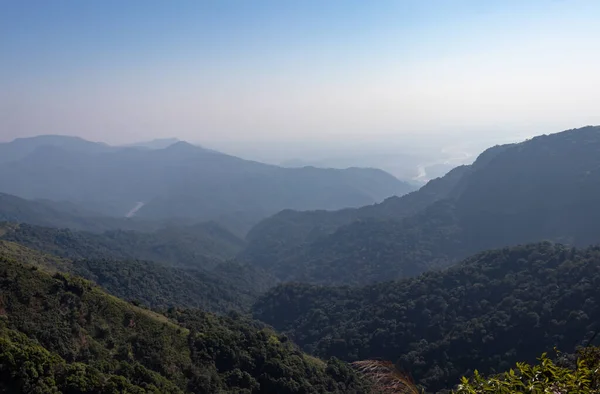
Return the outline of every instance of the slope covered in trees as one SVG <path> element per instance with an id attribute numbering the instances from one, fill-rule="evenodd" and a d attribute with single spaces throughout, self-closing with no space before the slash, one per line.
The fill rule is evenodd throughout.
<path id="1" fill-rule="evenodd" d="M 600 242 L 600 210 L 596 202 L 600 197 L 600 127 L 587 127 L 531 139 L 522 143 L 492 148 L 481 154 L 472 166 L 459 168 L 412 194 L 361 210 L 333 213 L 282 213 L 260 224 L 247 236 L 250 244 L 242 255 L 245 259 L 273 273 L 281 279 L 328 284 L 362 284 L 417 274 L 433 267 L 443 267 L 478 251 L 522 243 L 550 240 L 582 246 Z"/>
<path id="2" fill-rule="evenodd" d="M 324 362 L 304 355 L 287 339 L 261 326 L 239 318 L 221 318 L 199 311 L 172 311 L 168 317 L 139 308 L 104 293 L 89 282 L 76 277 L 58 273 L 52 276 L 38 269 L 0 257 L 0 383 L 2 392 L 53 393 L 175 393 L 182 392 L 205 393 L 367 393 L 364 385 L 349 366 L 334 360 Z"/>
<path id="3" fill-rule="evenodd" d="M 447 270 L 425 273 L 415 278 L 361 287 L 325 287 L 303 284 L 287 284 L 278 286 L 258 301 L 254 308 L 255 317 L 286 333 L 305 350 L 320 356 L 333 356 L 350 361 L 377 357 L 398 362 L 430 390 L 440 389 L 477 369 L 483 373 L 501 373 L 518 361 L 533 362 L 538 355 L 555 347 L 567 352 L 590 339 L 599 328 L 600 316 L 600 247 L 578 250 L 565 246 L 542 243 L 483 252 Z"/>
<path id="4" fill-rule="evenodd" d="M 256 298 L 276 282 L 268 275 L 252 267 L 231 262 L 220 262 L 210 269 L 192 268 L 179 268 L 155 262 L 135 260 L 117 260 L 109 258 L 85 258 L 85 249 L 81 252 L 84 256 L 74 260 L 56 256 L 26 247 L 17 243 L 0 240 L 0 254 L 19 262 L 32 264 L 50 272 L 66 272 L 78 275 L 93 281 L 110 293 L 123 299 L 138 302 L 153 308 L 164 309 L 171 307 L 201 308 L 207 311 L 225 314 L 230 311 L 247 312 Z M 63 256 L 70 254 L 55 247 Z M 35 244 L 30 238 L 28 244 Z"/>
<path id="5" fill-rule="evenodd" d="M 196 226 L 186 233 L 185 228 L 159 231 L 155 233 L 116 232 L 97 234 L 6 223 L 0 229 L 5 233 L 0 236 L 0 251 L 21 262 L 30 262 L 49 270 L 73 273 L 93 281 L 112 294 L 127 300 L 134 300 L 150 307 L 163 309 L 174 306 L 200 308 L 213 312 L 226 313 L 231 310 L 243 312 L 248 310 L 257 297 L 276 282 L 271 276 L 254 267 L 220 259 L 228 255 L 227 248 L 236 248 L 241 241 L 211 224 Z M 204 253 L 221 254 L 211 256 Z M 148 258 L 156 261 L 142 261 Z"/>
<path id="6" fill-rule="evenodd" d="M 72 259 L 101 259 L 106 258 L 115 260 L 136 259 L 162 262 L 173 266 L 203 268 L 214 266 L 223 260 L 230 259 L 243 248 L 244 242 L 226 230 L 211 222 L 191 226 L 179 227 L 175 226 L 163 228 L 151 233 L 119 230 L 109 231 L 100 234 L 87 232 L 43 227 L 26 224 L 16 224 L 6 223 L 0 224 L 0 239 L 19 243 L 30 248 L 46 252 L 61 257 Z"/>

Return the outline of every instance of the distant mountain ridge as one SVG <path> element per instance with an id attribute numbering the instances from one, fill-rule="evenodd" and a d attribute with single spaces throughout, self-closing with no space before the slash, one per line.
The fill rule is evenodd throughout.
<path id="1" fill-rule="evenodd" d="M 40 135 L 40 136 L 25 138 L 19 138 L 7 143 L 0 143 L 0 164 L 22 159 L 33 153 L 38 149 L 42 147 L 50 146 L 92 154 L 111 151 L 113 148 L 106 144 L 102 143 L 91 142 L 78 137 L 71 136 L 51 135 Z"/>
<path id="2" fill-rule="evenodd" d="M 210 220 L 224 215 L 245 217 L 253 222 L 284 209 L 337 209 L 345 207 L 356 207 L 381 201 L 389 196 L 406 194 L 413 187 L 380 170 L 351 168 L 345 170 L 321 169 L 310 167 L 289 169 L 242 159 L 180 141 L 155 149 L 135 147 L 112 147 L 71 137 L 43 136 L 0 144 L 0 152 L 13 151 L 11 158 L 0 161 L 0 192 L 31 199 L 43 199 L 74 202 L 81 205 L 88 205 L 114 216 L 125 216 L 139 201 L 145 204 L 135 215 L 139 217 L 156 219 L 175 218 L 188 218 L 196 220 Z"/>
<path id="3" fill-rule="evenodd" d="M 241 256 L 247 260 L 275 274 L 279 279 L 324 284 L 363 284 L 414 275 L 433 268 L 444 267 L 478 251 L 523 243 L 551 240 L 582 246 L 600 242 L 600 156 L 600 127 L 590 126 L 554 134 L 540 136 L 521 143 L 493 147 L 482 153 L 472 165 L 458 167 L 444 177 L 431 181 L 418 191 L 371 206 L 334 212 L 282 212 L 258 224 L 248 235 L 249 245 Z"/>
<path id="4" fill-rule="evenodd" d="M 153 139 L 155 140 L 137 142 L 123 145 L 125 147 L 137 147 L 151 149 L 162 149 L 166 148 L 171 145 L 182 141 L 177 138 L 162 138 L 160 139 Z"/>

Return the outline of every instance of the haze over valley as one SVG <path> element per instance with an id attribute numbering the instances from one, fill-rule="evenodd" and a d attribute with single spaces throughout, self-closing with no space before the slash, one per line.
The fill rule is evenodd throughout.
<path id="1" fill-rule="evenodd" d="M 598 50 L 600 3 L 590 0 L 554 1 L 356 1 L 250 2 L 238 0 L 162 2 L 111 1 L 9 2 L 0 5 L 0 377 L 1 393 L 371 394 L 600 393 L 600 89 Z"/>

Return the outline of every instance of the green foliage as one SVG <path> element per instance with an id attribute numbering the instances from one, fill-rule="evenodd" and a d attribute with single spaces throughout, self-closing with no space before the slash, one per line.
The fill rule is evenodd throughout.
<path id="1" fill-rule="evenodd" d="M 31 393 L 96 393 L 173 393 L 182 392 L 205 393 L 366 393 L 366 387 L 350 367 L 334 359 L 325 364 L 303 354 L 287 338 L 235 314 L 226 318 L 199 311 L 170 309 L 168 317 L 140 308 L 104 293 L 88 280 L 58 272 L 52 276 L 38 269 L 0 257 L 0 391 Z"/>
<path id="2" fill-rule="evenodd" d="M 396 361 L 429 390 L 437 390 L 477 369 L 484 373 L 501 372 L 517 361 L 532 362 L 541 353 L 556 346 L 561 349 L 573 349 L 592 335 L 600 318 L 600 305 L 597 301 L 600 282 L 600 246 L 579 250 L 558 245 L 544 243 L 483 252 L 445 271 L 429 272 L 415 278 L 361 287 L 326 287 L 301 284 L 284 284 L 270 291 L 254 305 L 254 317 L 287 334 L 307 352 L 323 357 L 333 356 L 349 361 L 369 359 L 375 357 Z"/>
<path id="3" fill-rule="evenodd" d="M 600 393 L 600 360 L 598 356 L 598 348 L 580 350 L 578 359 L 574 368 L 557 365 L 544 353 L 539 359 L 539 364 L 531 365 L 524 363 L 517 363 L 516 368 L 495 376 L 485 377 L 475 371 L 471 378 L 462 378 L 461 382 L 453 393 L 458 394 L 511 393 L 524 393 L 541 394 L 545 393 L 568 394 L 589 394 Z"/>
<path id="4" fill-rule="evenodd" d="M 135 301 L 156 309 L 165 309 L 174 306 L 200 308 L 213 312 L 226 313 L 232 310 L 246 313 L 261 292 L 265 291 L 275 282 L 269 276 L 248 265 L 243 266 L 234 262 L 224 262 L 209 270 L 175 268 L 158 263 L 132 260 L 120 261 L 107 259 L 70 261 L 27 248 L 19 244 L 0 240 L 0 254 L 23 263 L 30 263 L 49 272 L 69 272 L 93 281 L 115 296 L 128 300 Z"/>
<path id="5" fill-rule="evenodd" d="M 247 311 L 259 294 L 275 283 L 274 279 L 254 267 L 233 262 L 223 262 L 215 257 L 206 257 L 199 253 L 211 253 L 224 244 L 237 245 L 240 241 L 229 233 L 213 224 L 197 225 L 189 235 L 179 228 L 164 229 L 152 234 L 128 232 L 111 232 L 100 234 L 53 229 L 23 224 L 3 224 L 4 233 L 1 237 L 15 242 L 0 241 L 0 252 L 18 261 L 34 264 L 47 270 L 69 272 L 90 279 L 118 297 L 137 301 L 154 308 L 164 309 L 172 306 L 200 308 L 214 312 L 225 313 L 230 310 Z M 143 256 L 154 257 L 163 263 L 133 260 L 131 256 Z M 63 257 L 56 257 L 47 253 L 53 253 Z M 39 252 L 28 248 L 39 248 Z"/>
<path id="6" fill-rule="evenodd" d="M 127 300 L 134 300 L 155 309 L 164 309 L 175 306 L 180 307 L 197 308 L 223 314 L 233 310 L 243 312 L 248 311 L 253 303 L 273 282 L 268 276 L 249 266 L 243 266 L 232 262 L 222 263 L 210 271 L 169 267 L 158 263 L 139 261 L 92 260 L 81 260 L 73 263 L 70 271 L 93 281 L 112 294 Z"/>
<path id="7" fill-rule="evenodd" d="M 173 266 L 201 268 L 214 266 L 224 259 L 232 258 L 243 247 L 244 242 L 232 234 L 213 223 L 205 223 L 187 227 L 166 227 L 151 233 L 116 230 L 99 234 L 87 232 L 42 227 L 25 224 L 14 224 L 4 223 L 2 227 L 2 239 L 13 242 L 60 257 L 71 259 L 112 259 L 119 260 L 134 259 L 147 260 L 166 263 Z"/>

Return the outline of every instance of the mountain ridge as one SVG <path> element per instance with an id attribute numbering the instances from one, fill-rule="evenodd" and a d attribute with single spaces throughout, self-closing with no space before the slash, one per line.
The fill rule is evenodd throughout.
<path id="1" fill-rule="evenodd" d="M 137 217 L 155 220 L 188 218 L 198 221 L 216 219 L 220 216 L 235 215 L 247 218 L 246 229 L 260 219 L 285 208 L 304 209 L 331 209 L 369 204 L 393 195 L 401 195 L 412 190 L 412 186 L 381 170 L 352 168 L 344 170 L 310 168 L 290 169 L 243 159 L 180 141 L 160 149 L 146 149 L 130 147 L 112 147 L 86 142 L 84 149 L 76 144 L 35 144 L 35 148 L 17 160 L 0 163 L 0 192 L 30 199 L 44 199 L 58 201 L 68 201 L 82 205 L 103 206 L 103 214 L 108 212 L 113 216 L 124 216 L 137 202 L 144 201 L 144 206 L 136 213 Z M 10 149 L 13 143 L 0 144 L 0 150 Z M 95 151 L 87 148 L 87 143 L 94 147 Z"/>
<path id="2" fill-rule="evenodd" d="M 419 190 L 401 197 L 389 199 L 380 204 L 335 212 L 283 212 L 261 222 L 247 236 L 249 244 L 240 257 L 274 273 L 283 281 L 298 280 L 326 284 L 361 284 L 395 278 L 404 273 L 417 274 L 427 269 L 444 267 L 479 251 L 522 243 L 550 240 L 582 246 L 600 242 L 600 210 L 595 202 L 600 196 L 600 128 L 590 126 L 535 138 L 520 143 L 493 147 L 483 152 L 472 166 L 460 166 L 444 177 L 431 181 Z"/>

